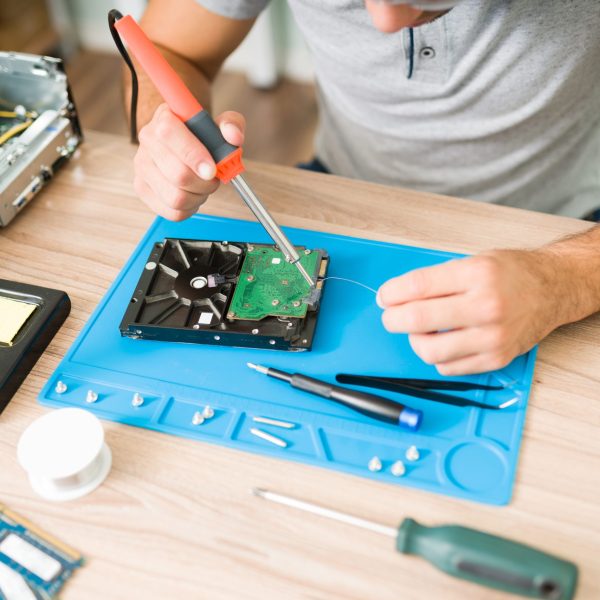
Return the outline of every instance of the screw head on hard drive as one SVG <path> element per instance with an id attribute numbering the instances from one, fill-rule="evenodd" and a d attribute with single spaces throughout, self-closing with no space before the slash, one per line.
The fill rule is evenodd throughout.
<path id="1" fill-rule="evenodd" d="M 91 390 L 88 390 L 85 401 L 86 400 L 87 403 L 93 403 L 97 401 L 98 399 L 98 395 L 95 391 Z"/>
<path id="2" fill-rule="evenodd" d="M 257 335 L 259 333 L 259 329 L 255 328 L 256 329 L 252 329 L 251 333 L 254 335 Z"/>
<path id="3" fill-rule="evenodd" d="M 55 392 L 59 394 L 64 394 L 67 390 L 67 386 L 64 382 L 60 381 L 58 381 L 55 387 Z"/>
<path id="4" fill-rule="evenodd" d="M 141 406 L 144 402 L 144 398 L 143 397 L 140 393 L 136 392 L 133 396 L 131 402 L 132 406 L 137 407 Z"/>
<path id="5" fill-rule="evenodd" d="M 152 270 L 156 269 L 157 265 L 157 263 L 152 261 L 148 261 L 150 262 L 146 263 L 145 268 L 147 270 Z"/>
<path id="6" fill-rule="evenodd" d="M 203 408 L 202 415 L 205 419 L 210 419 L 215 416 L 213 415 L 215 414 L 214 410 L 211 406 L 207 405 Z"/>
<path id="7" fill-rule="evenodd" d="M 204 418 L 202 414 L 198 411 L 196 411 L 193 416 L 192 419 L 192 425 L 199 425 L 203 424 L 205 419 Z"/>
<path id="8" fill-rule="evenodd" d="M 277 342 L 273 339 L 271 339 L 270 341 L 269 339 L 269 344 L 271 345 L 275 345 L 276 343 Z"/>
<path id="9" fill-rule="evenodd" d="M 373 472 L 376 472 L 381 471 L 382 467 L 382 463 L 379 457 L 375 456 L 370 459 L 370 460 L 368 464 L 368 469 Z"/>

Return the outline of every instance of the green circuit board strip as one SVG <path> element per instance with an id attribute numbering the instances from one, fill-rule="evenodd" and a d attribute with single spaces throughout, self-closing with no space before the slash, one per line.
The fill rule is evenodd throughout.
<path id="1" fill-rule="evenodd" d="M 295 265 L 286 262 L 283 254 L 273 246 L 261 245 L 254 245 L 248 247 L 234 294 L 228 312 L 228 318 L 244 320 L 260 320 L 268 316 L 303 318 L 307 312 L 307 305 L 302 301 L 310 293 L 310 288 Z M 321 253 L 316 251 L 306 251 L 301 248 L 297 248 L 301 258 L 301 262 L 309 274 L 315 276 L 320 263 Z"/>

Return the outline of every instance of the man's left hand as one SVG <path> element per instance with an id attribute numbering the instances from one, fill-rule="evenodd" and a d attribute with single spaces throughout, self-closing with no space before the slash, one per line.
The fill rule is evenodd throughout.
<path id="1" fill-rule="evenodd" d="M 558 316 L 561 300 L 551 258 L 544 251 L 500 250 L 416 270 L 388 281 L 379 288 L 377 302 L 384 310 L 382 318 L 385 329 L 395 333 L 408 333 L 411 347 L 426 363 L 434 365 L 443 376 L 484 372 L 503 368 L 514 358 L 530 349 L 561 323 Z"/>

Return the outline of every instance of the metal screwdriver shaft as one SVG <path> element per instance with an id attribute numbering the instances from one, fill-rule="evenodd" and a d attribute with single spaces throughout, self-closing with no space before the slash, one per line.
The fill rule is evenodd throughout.
<path id="1" fill-rule="evenodd" d="M 398 529 L 380 524 L 344 513 L 315 504 L 265 490 L 256 487 L 252 491 L 254 495 L 267 500 L 305 511 L 352 525 L 353 525 L 391 537 L 396 538 Z"/>
<path id="2" fill-rule="evenodd" d="M 268 211 L 260 201 L 245 180 L 242 175 L 237 175 L 231 179 L 231 183 L 275 243 L 284 255 L 286 261 L 295 265 L 303 277 L 311 287 L 314 286 L 313 280 L 301 263 L 299 254 L 272 217 Z"/>

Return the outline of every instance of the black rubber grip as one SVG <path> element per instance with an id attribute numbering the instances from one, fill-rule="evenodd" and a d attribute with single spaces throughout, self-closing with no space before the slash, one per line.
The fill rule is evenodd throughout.
<path id="1" fill-rule="evenodd" d="M 290 382 L 294 387 L 335 401 L 370 417 L 383 421 L 398 424 L 400 416 L 405 407 L 401 404 L 380 396 L 329 384 L 322 381 L 298 374 L 293 374 Z"/>
<path id="2" fill-rule="evenodd" d="M 215 162 L 217 164 L 239 148 L 231 144 L 226 141 L 217 125 L 207 111 L 204 109 L 185 122 L 188 128 L 204 145 L 209 151 Z"/>

